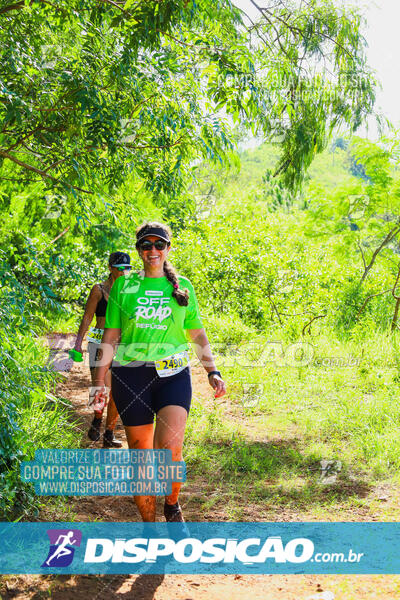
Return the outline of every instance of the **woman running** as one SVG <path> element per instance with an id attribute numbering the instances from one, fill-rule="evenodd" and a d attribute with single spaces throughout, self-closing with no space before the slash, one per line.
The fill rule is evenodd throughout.
<path id="1" fill-rule="evenodd" d="M 78 352 L 82 352 L 82 342 L 95 314 L 96 316 L 96 327 L 90 327 L 89 333 L 87 337 L 88 343 L 89 366 L 93 385 L 95 365 L 98 358 L 99 345 L 103 336 L 108 298 L 112 285 L 116 279 L 128 273 L 131 268 L 129 255 L 122 252 L 115 252 L 109 255 L 108 266 L 110 273 L 107 279 L 101 283 L 94 285 L 89 295 L 74 347 Z M 114 431 L 118 417 L 118 412 L 111 394 L 107 409 L 106 426 L 103 438 L 103 448 L 119 448 L 123 443 L 115 438 Z M 103 413 L 103 409 L 94 411 L 94 417 L 87 435 L 93 441 L 98 441 L 100 437 L 100 430 Z M 111 385 L 111 375 L 108 371 L 105 375 L 105 382 L 109 389 Z"/>
<path id="2" fill-rule="evenodd" d="M 167 258 L 171 248 L 171 229 L 164 224 L 150 222 L 142 225 L 136 230 L 136 247 L 143 262 L 143 271 L 115 281 L 109 296 L 104 335 L 102 342 L 104 350 L 102 365 L 97 367 L 94 385 L 101 387 L 94 393 L 94 401 L 105 401 L 104 377 L 112 361 L 113 349 L 118 345 L 115 361 L 112 368 L 112 394 L 126 431 L 129 448 L 142 449 L 171 449 L 173 461 L 181 461 L 185 426 L 190 407 L 192 391 L 186 332 L 195 345 L 196 354 L 207 372 L 210 385 L 214 388 L 216 398 L 227 393 L 220 373 L 216 368 L 207 337 L 202 325 L 195 293 L 189 280 L 177 274 Z M 164 515 L 167 521 L 184 522 L 178 499 L 181 483 L 175 482 L 172 486 L 172 493 L 165 498 Z M 147 522 L 155 521 L 156 511 L 156 498 L 152 496 L 136 496 L 135 501 L 143 520 Z M 154 431 L 153 424 L 156 414 L 156 426 Z"/>

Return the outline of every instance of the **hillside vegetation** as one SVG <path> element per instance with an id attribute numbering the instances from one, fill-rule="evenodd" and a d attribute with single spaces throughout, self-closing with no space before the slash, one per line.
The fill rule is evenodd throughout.
<path id="1" fill-rule="evenodd" d="M 122 249 L 134 255 L 134 228 L 145 219 L 161 219 L 172 225 L 175 243 L 174 264 L 194 283 L 209 334 L 221 360 L 230 359 L 223 369 L 229 386 L 230 402 L 241 404 L 248 391 L 257 388 L 257 399 L 248 402 L 246 410 L 293 416 L 305 441 L 309 434 L 316 458 L 342 447 L 345 435 L 350 462 L 363 455 L 376 472 L 390 474 L 398 463 L 397 407 L 393 399 L 397 391 L 397 321 L 398 147 L 395 139 L 378 146 L 359 140 L 335 140 L 335 151 L 322 154 L 333 132 L 343 128 L 352 134 L 374 110 L 376 83 L 366 60 L 361 14 L 351 7 L 340 11 L 333 0 L 311 0 L 306 4 L 273 2 L 261 9 L 253 27 L 244 13 L 226 0 L 121 2 L 68 0 L 20 2 L 6 1 L 2 7 L 0 134 L 0 367 L 3 383 L 0 400 L 0 511 L 4 519 L 27 519 L 38 513 L 41 501 L 19 478 L 20 461 L 32 459 L 36 448 L 79 445 L 71 402 L 57 395 L 57 375 L 49 367 L 46 336 L 52 332 L 75 332 L 90 287 L 102 277 L 109 253 Z M 347 396 L 338 388 L 344 377 L 339 368 L 312 367 L 322 357 L 343 357 L 350 353 L 358 358 L 358 366 L 345 372 L 354 379 Z M 274 143 L 243 154 L 240 173 L 235 150 L 240 140 L 249 133 Z M 239 470 L 252 461 L 238 446 L 225 467 Z M 227 435 L 212 410 L 202 416 L 221 440 Z M 303 410 L 294 398 L 325 398 L 325 407 Z M 187 447 L 188 458 L 207 471 L 206 460 Z M 260 461 L 260 473 L 269 466 Z M 324 71 L 328 60 L 332 74 Z"/>

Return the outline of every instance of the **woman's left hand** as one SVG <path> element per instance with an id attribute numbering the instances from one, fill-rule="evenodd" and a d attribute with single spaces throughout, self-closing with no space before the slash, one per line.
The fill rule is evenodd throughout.
<path id="1" fill-rule="evenodd" d="M 217 398 L 222 396 L 226 394 L 226 387 L 224 382 L 222 378 L 218 375 L 212 375 L 209 377 L 209 381 L 210 385 L 214 388 L 215 392 L 215 398 Z"/>

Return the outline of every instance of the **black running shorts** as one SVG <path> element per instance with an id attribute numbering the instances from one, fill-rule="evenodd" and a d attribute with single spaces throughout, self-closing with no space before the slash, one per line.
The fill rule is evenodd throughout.
<path id="1" fill-rule="evenodd" d="M 182 406 L 189 413 L 192 391 L 190 367 L 188 366 L 177 374 L 162 378 L 158 375 L 153 363 L 134 362 L 124 366 L 114 363 L 111 370 L 112 374 L 111 391 L 119 414 L 124 425 L 129 426 L 152 424 L 155 416 L 161 408 L 171 405 Z"/>

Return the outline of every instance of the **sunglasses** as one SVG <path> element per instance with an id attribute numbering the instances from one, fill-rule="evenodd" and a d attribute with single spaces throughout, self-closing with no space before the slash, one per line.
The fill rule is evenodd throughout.
<path id="1" fill-rule="evenodd" d="M 146 240 L 142 242 L 138 245 L 141 250 L 147 251 L 151 250 L 153 247 L 153 245 L 156 250 L 162 251 L 167 247 L 168 243 L 165 241 L 160 239 L 153 242 Z"/>
<path id="2" fill-rule="evenodd" d="M 128 271 L 132 269 L 132 267 L 128 265 L 125 266 L 121 265 L 122 266 L 113 267 L 115 268 L 120 272 L 127 270 L 128 270 Z"/>

